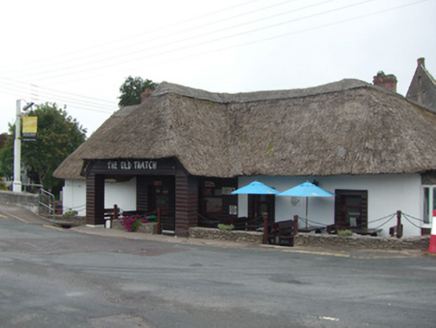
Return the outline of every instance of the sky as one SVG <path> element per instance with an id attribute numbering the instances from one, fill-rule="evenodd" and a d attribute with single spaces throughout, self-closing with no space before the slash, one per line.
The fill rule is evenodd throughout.
<path id="1" fill-rule="evenodd" d="M 436 77 L 436 0 L 226 0 L 214 1 L 186 0 L 182 1 L 170 0 L 149 1 L 143 0 L 101 1 L 15 0 L 2 3 L 0 13 L 0 133 L 8 132 L 8 124 L 15 123 L 17 99 L 22 107 L 29 103 L 54 103 L 63 108 L 87 130 L 88 137 L 118 109 L 119 88 L 128 76 L 139 77 L 158 83 L 165 81 L 214 92 L 232 93 L 312 87 L 349 78 L 357 79 L 370 83 L 379 70 L 398 78 L 397 92 L 405 96 L 417 66 L 417 58 L 424 57 L 427 70 Z"/>

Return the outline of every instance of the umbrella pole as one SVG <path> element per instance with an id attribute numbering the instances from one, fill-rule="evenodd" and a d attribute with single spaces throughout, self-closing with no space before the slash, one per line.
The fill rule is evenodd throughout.
<path id="1" fill-rule="evenodd" d="M 264 226 L 263 233 L 264 231 L 263 238 L 263 244 L 268 244 L 268 217 L 266 214 L 264 217 Z"/>
<path id="2" fill-rule="evenodd" d="M 308 228 L 308 197 L 306 197 L 306 231 Z"/>

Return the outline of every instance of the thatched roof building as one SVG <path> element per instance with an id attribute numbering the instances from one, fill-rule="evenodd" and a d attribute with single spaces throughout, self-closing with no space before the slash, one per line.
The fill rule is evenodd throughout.
<path id="1" fill-rule="evenodd" d="M 200 176 L 227 177 L 258 175 L 319 176 L 348 174 L 357 175 L 370 174 L 417 173 L 436 169 L 436 114 L 391 91 L 357 80 L 348 79 L 313 88 L 232 94 L 214 93 L 163 82 L 147 100 L 140 105 L 121 109 L 113 115 L 84 143 L 59 166 L 55 173 L 56 177 L 64 179 L 78 179 L 84 161 L 103 159 L 138 159 L 177 158 L 190 174 Z"/>
<path id="2" fill-rule="evenodd" d="M 81 171 L 83 166 L 83 161 L 80 154 L 81 154 L 82 149 L 88 145 L 88 142 L 92 142 L 92 139 L 101 133 L 105 133 L 105 132 L 110 131 L 123 121 L 130 113 L 138 107 L 138 104 L 133 106 L 128 106 L 121 109 L 114 113 L 109 119 L 104 122 L 96 132 L 77 149 L 65 160 L 61 164 L 55 171 L 54 174 L 55 177 L 68 180 L 75 180 L 79 179 L 84 181 L 85 177 L 81 175 Z"/>

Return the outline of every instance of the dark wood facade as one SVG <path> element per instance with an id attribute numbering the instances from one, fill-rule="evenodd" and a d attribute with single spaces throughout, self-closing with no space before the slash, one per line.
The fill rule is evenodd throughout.
<path id="1" fill-rule="evenodd" d="M 104 176 L 96 174 L 92 172 L 87 176 L 86 185 L 86 220 L 87 224 L 100 225 L 104 224 Z"/>
<path id="2" fill-rule="evenodd" d="M 237 217 L 237 196 L 229 193 L 237 187 L 237 179 L 201 178 L 188 174 L 178 160 L 173 158 L 156 160 L 138 159 L 100 160 L 87 163 L 86 169 L 87 187 L 87 210 L 86 219 L 88 225 L 104 225 L 104 184 L 106 179 L 114 179 L 118 181 L 123 181 L 136 177 L 136 210 L 151 212 L 160 207 L 162 222 L 162 230 L 167 233 L 173 233 L 179 236 L 187 236 L 189 227 L 194 227 L 198 225 L 198 213 L 209 215 L 209 210 L 218 204 L 220 205 L 220 211 L 214 214 L 226 217 Z M 205 199 L 209 200 L 212 204 L 205 206 Z"/>
<path id="3" fill-rule="evenodd" d="M 237 218 L 237 195 L 230 195 L 231 191 L 236 190 L 238 181 L 237 178 L 221 178 L 201 177 L 198 184 L 199 192 L 199 197 L 198 212 L 204 216 L 213 219 L 219 219 L 223 222 L 230 222 L 236 218 Z"/>

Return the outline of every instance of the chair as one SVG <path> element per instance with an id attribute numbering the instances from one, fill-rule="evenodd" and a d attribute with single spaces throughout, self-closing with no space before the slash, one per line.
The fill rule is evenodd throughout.
<path id="1" fill-rule="evenodd" d="M 278 245 L 282 245 L 284 241 L 285 243 L 286 241 L 289 246 L 294 246 L 294 221 L 292 220 L 288 220 L 286 221 L 282 221 L 277 223 L 278 227 L 277 232 L 278 241 Z"/>

